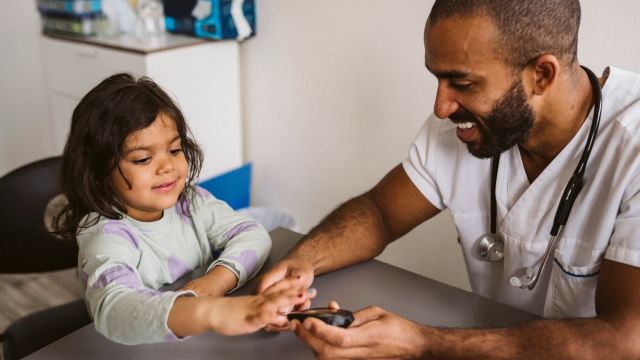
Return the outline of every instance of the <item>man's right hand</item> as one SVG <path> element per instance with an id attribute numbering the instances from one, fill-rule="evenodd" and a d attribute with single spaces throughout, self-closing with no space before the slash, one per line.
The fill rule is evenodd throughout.
<path id="1" fill-rule="evenodd" d="M 282 260 L 270 269 L 260 278 L 256 291 L 259 294 L 263 293 L 273 285 L 287 279 L 300 279 L 304 288 L 309 288 L 313 282 L 314 274 L 314 267 L 310 260 L 304 257 L 295 256 Z M 309 308 L 311 304 L 310 299 L 302 304 L 295 306 L 295 308 L 281 309 L 282 313 L 287 313 L 291 311 L 297 311 Z M 280 328 L 269 326 L 265 327 L 267 331 L 283 331 L 290 330 L 288 326 Z"/>
<path id="2" fill-rule="evenodd" d="M 307 287 L 310 287 L 313 281 L 314 275 L 314 267 L 310 260 L 301 256 L 295 256 L 291 257 L 288 257 L 278 263 L 261 276 L 257 288 L 257 293 L 261 293 L 274 284 L 285 279 L 302 279 L 302 283 Z"/>

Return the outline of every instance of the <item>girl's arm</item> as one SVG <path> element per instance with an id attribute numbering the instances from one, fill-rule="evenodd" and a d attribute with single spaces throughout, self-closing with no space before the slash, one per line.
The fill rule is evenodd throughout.
<path id="1" fill-rule="evenodd" d="M 136 266 L 140 260 L 140 242 L 133 231 L 122 224 L 113 223 L 80 235 L 78 239 L 80 250 L 79 260 L 81 276 L 84 281 L 85 291 L 84 296 L 93 319 L 96 330 L 112 341 L 127 344 L 153 343 L 177 339 L 167 325 L 167 318 L 176 300 L 194 296 L 194 292 L 184 291 L 161 292 L 144 286 Z"/>
<path id="2" fill-rule="evenodd" d="M 207 273 L 201 277 L 193 280 L 183 286 L 180 290 L 188 290 L 193 291 L 200 296 L 209 296 L 218 297 L 223 296 L 238 286 L 238 276 L 233 272 L 227 268 L 222 266 L 215 266 Z"/>
<path id="3" fill-rule="evenodd" d="M 260 295 L 233 297 L 218 297 L 206 296 L 177 298 L 169 314 L 168 325 L 175 335 L 180 337 L 191 336 L 210 331 L 225 335 L 238 335 L 252 333 L 268 325 L 282 326 L 287 323 L 286 315 L 280 310 L 286 309 L 305 302 L 315 297 L 315 291 L 306 289 L 300 279 L 283 281 L 273 286 Z"/>
<path id="4" fill-rule="evenodd" d="M 197 232 L 203 232 L 209 241 L 212 251 L 219 255 L 209 266 L 206 275 L 187 284 L 181 289 L 194 291 L 201 296 L 207 295 L 214 296 L 223 295 L 236 288 L 241 286 L 258 272 L 266 260 L 271 248 L 271 241 L 268 233 L 259 223 L 235 211 L 228 205 L 222 201 L 217 199 L 203 188 L 196 187 L 196 195 L 191 208 Z M 235 279 L 231 280 L 229 274 L 233 274 Z"/>

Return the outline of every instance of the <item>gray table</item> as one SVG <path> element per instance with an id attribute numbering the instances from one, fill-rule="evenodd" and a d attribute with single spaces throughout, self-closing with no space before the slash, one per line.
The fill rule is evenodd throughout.
<path id="1" fill-rule="evenodd" d="M 374 260 L 316 278 L 313 286 L 319 291 L 313 306 L 325 306 L 329 300 L 336 299 L 343 308 L 355 310 L 370 305 L 377 305 L 421 323 L 437 326 L 452 327 L 495 327 L 511 325 L 531 319 L 535 316 L 499 303 Z M 291 333 L 275 334 L 260 332 L 248 336 L 226 337 L 209 333 L 178 342 L 131 346 L 122 345 L 111 342 L 95 331 L 91 323 L 54 343 L 30 355 L 26 359 L 190 359 L 314 359 L 312 352 Z M 273 249 L 265 268 L 272 266 L 298 241 L 301 235 L 284 229 L 277 229 L 271 233 L 273 241 Z M 237 293 L 242 294 L 250 293 L 255 285 L 255 279 Z M 197 275 L 197 273 L 181 279 L 173 287 L 178 287 Z"/>

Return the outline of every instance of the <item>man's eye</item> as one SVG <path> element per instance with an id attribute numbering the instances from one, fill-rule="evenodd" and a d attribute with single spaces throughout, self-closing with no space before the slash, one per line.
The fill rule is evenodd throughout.
<path id="1" fill-rule="evenodd" d="M 179 154 L 182 150 L 183 149 L 179 148 L 177 149 L 173 149 L 169 151 L 172 156 L 175 156 Z"/>
<path id="2" fill-rule="evenodd" d="M 471 89 L 474 85 L 473 83 L 457 83 L 451 82 L 453 83 L 450 83 L 453 88 L 460 90 L 467 90 Z"/>
<path id="3" fill-rule="evenodd" d="M 147 157 L 145 158 L 132 160 L 133 163 L 137 165 L 144 165 L 150 162 L 151 158 L 152 157 Z"/>

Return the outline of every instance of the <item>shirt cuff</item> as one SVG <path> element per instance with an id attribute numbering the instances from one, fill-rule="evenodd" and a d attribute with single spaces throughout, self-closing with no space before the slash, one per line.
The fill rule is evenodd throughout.
<path id="1" fill-rule="evenodd" d="M 233 262 L 222 259 L 217 259 L 208 268 L 206 274 L 210 271 L 216 266 L 221 266 L 226 268 L 230 271 L 236 276 L 237 280 L 237 285 L 232 289 L 225 294 L 229 294 L 233 292 L 243 285 L 246 281 L 242 281 L 241 274 L 237 267 Z"/>
<path id="2" fill-rule="evenodd" d="M 164 321 L 165 327 L 165 334 L 164 341 L 182 341 L 191 337 L 191 336 L 180 337 L 176 336 L 174 332 L 169 328 L 168 323 L 168 319 L 170 312 L 174 305 L 177 298 L 181 296 L 190 296 L 195 297 L 198 295 L 194 291 L 190 290 L 184 291 L 177 291 L 173 292 L 171 301 L 171 305 L 169 309 L 166 313 Z"/>

